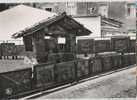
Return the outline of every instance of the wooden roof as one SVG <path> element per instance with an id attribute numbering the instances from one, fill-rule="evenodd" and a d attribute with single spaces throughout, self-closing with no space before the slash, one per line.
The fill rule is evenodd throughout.
<path id="1" fill-rule="evenodd" d="M 50 14 L 51 16 L 47 18 L 46 16 L 45 19 L 43 19 L 40 21 L 30 26 L 31 27 L 24 28 L 24 30 L 19 31 L 15 33 L 13 33 L 12 37 L 14 38 L 18 38 L 28 35 L 32 34 L 39 30 L 46 28 L 48 28 L 52 26 L 57 25 L 68 33 L 72 33 L 76 35 L 77 36 L 81 36 L 88 35 L 92 32 L 90 31 L 81 24 L 76 21 L 70 16 L 66 15 L 66 13 L 63 13 L 59 15 L 51 14 Z M 30 16 L 32 15 L 30 15 L 29 18 L 31 18 Z M 32 8 L 35 9 L 37 8 Z M 52 12 L 47 12 L 50 13 Z M 26 16 L 28 15 L 23 15 Z M 57 33 L 52 33 L 55 34 Z M 36 16 L 38 16 L 37 14 Z"/>
<path id="2" fill-rule="evenodd" d="M 124 24 L 120 21 L 115 19 L 102 17 L 101 24 L 104 25 L 102 24 L 107 24 L 111 26 L 119 28 L 123 26 L 121 25 Z"/>

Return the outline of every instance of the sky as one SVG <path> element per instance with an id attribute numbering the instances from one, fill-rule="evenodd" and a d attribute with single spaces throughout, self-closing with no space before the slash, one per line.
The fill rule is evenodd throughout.
<path id="1" fill-rule="evenodd" d="M 47 11 L 34 8 L 28 6 L 20 5 L 15 7 L 14 7 L 11 9 L 10 9 L 0 12 L 0 40 L 13 40 L 15 39 L 11 38 L 13 34 L 17 33 L 38 24 L 38 23 L 43 21 L 48 20 L 49 17 L 52 17 L 56 15 L 57 14 L 53 13 Z M 37 15 L 39 16 L 36 16 Z"/>

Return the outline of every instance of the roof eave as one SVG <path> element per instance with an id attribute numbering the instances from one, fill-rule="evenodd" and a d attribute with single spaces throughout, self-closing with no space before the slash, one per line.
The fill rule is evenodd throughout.
<path id="1" fill-rule="evenodd" d="M 61 20 L 62 18 L 67 17 L 71 19 L 82 28 L 83 28 L 83 31 L 85 31 L 81 33 L 82 32 L 77 32 L 80 34 L 75 34 L 78 36 L 82 36 L 91 34 L 92 32 L 83 26 L 83 25 L 79 23 L 70 16 L 66 15 L 66 13 L 62 13 L 62 14 L 50 19 L 47 21 L 40 23 L 35 26 L 32 27 L 32 28 L 25 30 L 19 32 L 12 35 L 12 38 L 16 38 L 14 39 L 18 38 L 28 35 L 30 35 L 39 30 L 47 26 L 48 28 L 48 26 L 53 24 L 57 21 Z"/>
<path id="2" fill-rule="evenodd" d="M 12 38 L 16 38 L 14 39 L 18 38 L 23 37 L 25 34 L 30 35 L 39 30 L 43 28 L 44 27 L 45 27 L 54 22 L 58 20 L 59 20 L 65 16 L 64 12 L 63 14 L 60 15 L 55 17 L 56 18 L 52 18 L 52 21 L 50 20 L 42 22 L 43 23 L 36 24 L 36 26 L 33 26 L 33 27 L 26 30 L 21 31 L 13 34 L 12 37 Z M 57 20 L 54 20 L 55 19 Z"/>

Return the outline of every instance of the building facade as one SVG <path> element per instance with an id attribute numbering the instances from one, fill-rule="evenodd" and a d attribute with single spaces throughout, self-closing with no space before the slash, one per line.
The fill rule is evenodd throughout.
<path id="1" fill-rule="evenodd" d="M 53 3 L 36 3 L 32 5 L 31 3 L 30 6 L 36 6 L 34 7 L 39 8 L 45 10 L 46 10 L 60 14 L 60 13 L 65 12 L 69 15 L 76 16 L 86 16 L 101 15 L 107 17 L 108 15 L 108 3 L 103 3 L 99 2 L 101 3 L 91 2 L 57 2 Z"/>
<path id="2" fill-rule="evenodd" d="M 67 2 L 61 3 L 63 2 L 57 3 L 50 3 L 40 4 L 36 4 L 38 8 L 38 5 L 40 5 L 39 8 L 40 8 L 54 12 L 58 13 L 59 14 L 65 11 L 67 14 L 75 17 L 76 16 L 96 16 L 100 15 L 104 17 L 111 18 L 118 20 L 123 22 L 123 27 L 120 28 L 121 33 L 132 35 L 134 36 L 136 32 L 136 11 L 135 2 L 132 2 L 128 1 L 126 2 Z"/>
<path id="3" fill-rule="evenodd" d="M 110 17 L 116 19 L 117 19 L 123 22 L 123 28 L 122 26 L 121 31 L 125 33 L 131 35 L 129 36 L 134 35 L 135 37 L 136 33 L 136 9 L 135 2 L 131 2 L 129 1 L 127 2 L 115 2 L 109 3 L 109 8 L 108 17 Z"/>
<path id="4" fill-rule="evenodd" d="M 41 9 L 57 13 L 58 14 L 62 14 L 60 13 L 66 12 L 68 16 L 69 15 L 76 17 L 77 16 L 100 16 L 98 15 L 108 18 L 112 18 L 123 22 L 123 26 L 120 28 L 120 32 L 126 34 L 132 35 L 135 36 L 136 32 L 136 11 L 135 2 L 125 1 L 127 2 L 64 2 L 46 3 L 33 3 L 27 4 L 27 5 L 35 7 Z M 12 7 L 16 5 L 17 4 L 13 4 L 9 6 Z"/>

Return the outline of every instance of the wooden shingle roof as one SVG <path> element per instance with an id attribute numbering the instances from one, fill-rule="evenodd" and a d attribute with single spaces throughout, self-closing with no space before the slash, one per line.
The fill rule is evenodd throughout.
<path id="1" fill-rule="evenodd" d="M 71 31 L 75 31 L 76 35 L 79 36 L 88 35 L 92 32 L 87 29 L 81 24 L 76 21 L 70 16 L 66 15 L 66 13 L 61 13 L 63 14 L 58 15 L 55 13 L 50 12 L 43 10 L 31 7 L 23 5 L 19 5 L 17 6 L 12 8 L 4 11 L 0 13 L 0 33 L 7 35 L 5 36 L 6 38 L 8 33 L 8 37 L 18 38 L 35 33 L 37 31 L 43 28 L 48 27 L 55 24 L 60 24 L 61 27 L 68 31 L 68 34 Z"/>

